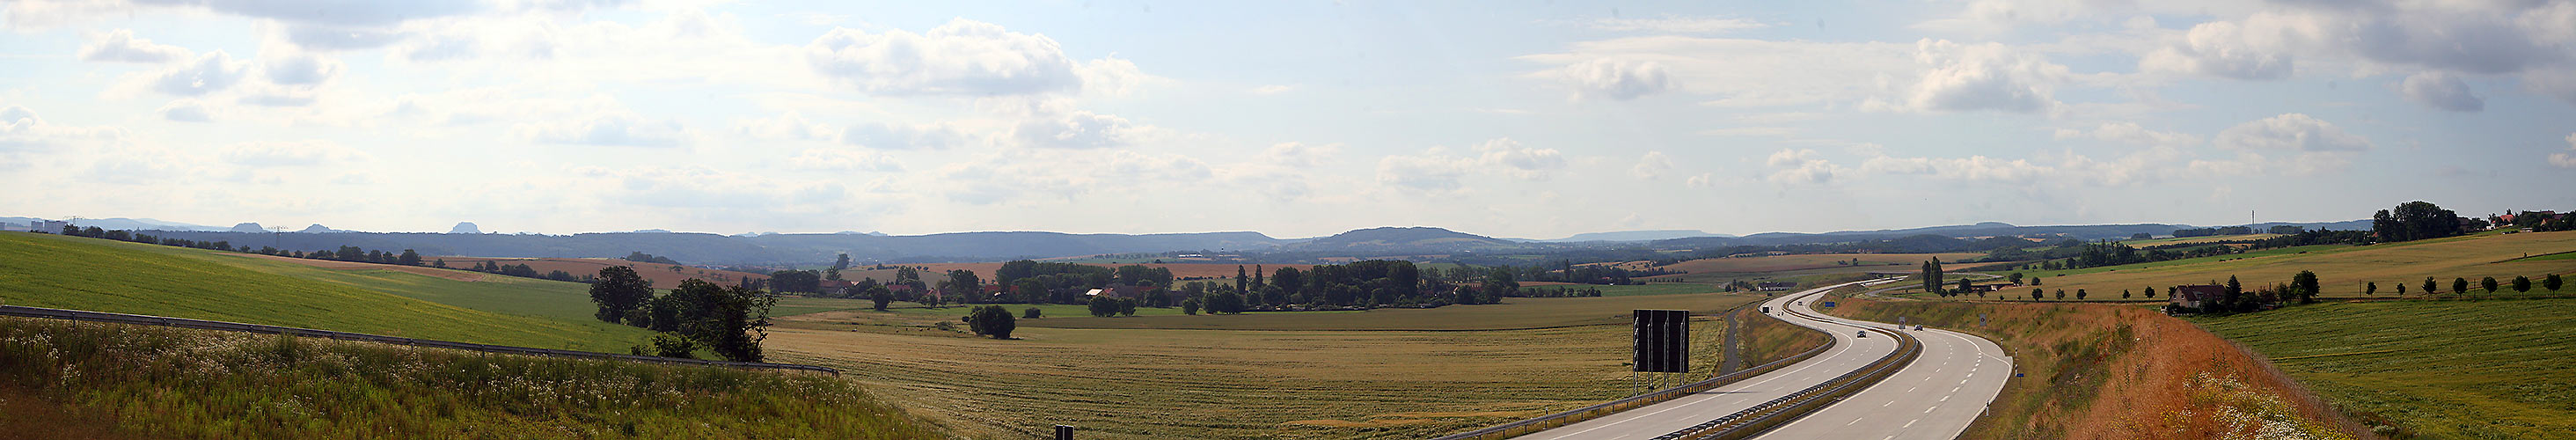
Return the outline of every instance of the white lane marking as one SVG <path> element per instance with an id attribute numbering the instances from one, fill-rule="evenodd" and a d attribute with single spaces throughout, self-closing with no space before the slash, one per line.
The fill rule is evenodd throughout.
<path id="1" fill-rule="evenodd" d="M 1919 421 L 1919 419 L 1915 419 L 1913 420 L 1909 420 L 1909 422 L 1902 427 L 1904 428 L 1909 428 L 1915 423 Z"/>
<path id="2" fill-rule="evenodd" d="M 1856 423 L 1856 422 L 1862 420 L 1860 419 L 1855 419 L 1851 421 L 1846 423 L 1846 426 L 1849 426 Z"/>
<path id="3" fill-rule="evenodd" d="M 1932 410 L 1937 409 L 1937 406 L 1933 407 L 1927 407 L 1924 413 L 1928 413 L 1934 411 Z"/>

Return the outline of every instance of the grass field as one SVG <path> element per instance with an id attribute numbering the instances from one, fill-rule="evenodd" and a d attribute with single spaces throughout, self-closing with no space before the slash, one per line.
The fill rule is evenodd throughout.
<path id="1" fill-rule="evenodd" d="M 983 438 L 1035 437 L 1056 422 L 1081 426 L 1081 438 L 1130 439 L 1280 438 L 1353 439 L 1425 438 L 1624 397 L 1629 389 L 1627 311 L 1633 308 L 1687 308 L 1712 312 L 1755 300 L 1757 296 L 1703 294 L 1588 298 L 1512 298 L 1508 304 L 1357 312 L 1252 314 L 1229 316 L 1068 317 L 1021 321 L 1014 340 L 992 340 L 881 320 L 902 312 L 840 311 L 790 317 L 768 340 L 780 360 L 840 366 L 899 405 L 926 410 L 947 427 Z M 1724 327 L 1719 321 L 1694 322 L 1696 371 L 1711 371 Z M 1512 330 L 1471 330 L 1557 326 L 1570 327 Z"/>
<path id="2" fill-rule="evenodd" d="M 2003 304 L 1845 299 L 1840 307 L 1827 310 L 1834 315 L 1888 321 L 1902 315 L 1931 326 L 1974 333 L 1997 343 L 2013 356 L 2014 372 L 2024 375 L 2009 380 L 1989 411 L 1960 436 L 1964 439 L 2084 439 L 2349 438 L 2362 429 L 2339 418 L 2321 402 L 2310 399 L 2291 381 L 2226 341 L 2187 322 L 2151 311 L 2147 307 L 2080 304 Z M 1989 327 L 1977 326 L 1980 314 L 1988 317 Z"/>
<path id="3" fill-rule="evenodd" d="M 2274 364 L 2366 422 L 2391 426 L 2391 438 L 2468 439 L 2509 439 L 2576 438 L 2576 364 L 2568 361 L 2576 358 L 2576 299 L 2539 299 L 2533 300 L 2336 303 L 2309 305 L 2255 313 L 2192 320 L 2213 332 L 2244 343 L 2275 359 Z"/>
<path id="4" fill-rule="evenodd" d="M 642 330 L 593 320 L 585 286 L 579 284 L 505 277 L 468 282 L 392 270 L 336 270 L 211 251 L 43 234 L 0 233 L 0 300 L 7 304 L 194 318 L 494 344 L 620 352 L 650 335 Z"/>
<path id="5" fill-rule="evenodd" d="M 2435 277 L 2446 292 L 2453 278 L 2465 278 L 2474 283 L 2485 276 L 2507 281 L 2518 275 L 2538 279 L 2548 274 L 2576 274 L 2576 259 L 2523 258 L 2565 252 L 2576 248 L 2576 232 L 2493 234 L 2366 246 L 2315 246 L 2269 250 L 2253 253 L 2143 264 L 2049 272 L 2024 272 L 2029 275 L 2047 275 L 2043 288 L 2074 290 L 2080 288 L 2115 297 L 2122 290 L 2224 281 L 2230 274 L 2239 277 L 2249 288 L 2288 282 L 2297 271 L 2308 270 L 2319 274 L 2324 297 L 2364 297 L 2364 282 L 2378 282 L 2380 289 L 2376 296 L 2394 296 L 2396 283 L 2408 284 L 2408 296 L 2421 295 L 2420 285 L 2425 277 Z M 2509 289 L 2496 295 L 2515 295 Z M 2537 289 L 2531 294 L 2548 294 Z"/>
<path id="6" fill-rule="evenodd" d="M 15 439 L 286 439 L 441 438 L 476 439 L 725 438 L 939 439 L 947 436 L 911 415 L 883 404 L 850 383 L 823 375 L 490 354 L 242 333 L 0 317 L 0 404 L 0 436 Z"/>

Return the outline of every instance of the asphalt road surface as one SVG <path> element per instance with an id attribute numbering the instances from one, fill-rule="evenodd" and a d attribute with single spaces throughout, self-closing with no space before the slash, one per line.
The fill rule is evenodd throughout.
<path id="1" fill-rule="evenodd" d="M 1954 439 L 1991 401 L 2013 369 L 2000 348 L 1977 337 L 1928 328 L 1921 331 L 1906 330 L 1924 343 L 1922 356 L 1889 378 L 1856 395 L 1762 435 L 1766 439 Z M 1863 325 L 1892 330 L 1896 325 L 1827 317 L 1814 311 L 1812 301 L 1837 285 L 1785 295 L 1763 302 L 1773 315 L 1791 323 L 1828 332 L 1836 341 L 1835 347 L 1815 357 L 1766 374 L 1680 398 L 1515 438 L 1525 440 L 1594 439 L 1647 439 L 1688 428 L 1812 386 L 1864 366 L 1896 350 L 1895 341 L 1882 335 L 1864 338 L 1856 337 Z M 1792 307 L 1823 321 L 1787 314 Z"/>

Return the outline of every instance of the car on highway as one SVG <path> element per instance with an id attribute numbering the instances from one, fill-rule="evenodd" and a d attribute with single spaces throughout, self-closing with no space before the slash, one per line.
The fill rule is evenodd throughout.
<path id="1" fill-rule="evenodd" d="M 1866 331 L 1858 331 L 1860 332 L 1856 332 L 1856 338 L 1866 338 Z"/>

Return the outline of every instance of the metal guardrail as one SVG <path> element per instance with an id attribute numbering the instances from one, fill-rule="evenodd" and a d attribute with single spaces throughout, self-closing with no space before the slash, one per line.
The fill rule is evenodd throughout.
<path id="1" fill-rule="evenodd" d="M 1435 438 L 1432 440 L 1476 440 L 1508 438 L 1588 420 L 1647 405 L 1658 403 L 1707 390 L 1767 373 L 1814 357 L 1834 347 L 1836 339 L 1828 337 L 1826 343 L 1801 353 L 1733 373 L 1717 376 L 1705 380 L 1595 405 Z M 1721 313 L 1734 313 L 1764 301 L 1756 301 L 1737 306 Z M 1823 331 L 1796 326 L 1811 331 Z"/>
<path id="2" fill-rule="evenodd" d="M 573 358 L 621 360 L 626 361 L 757 369 L 800 370 L 840 375 L 840 371 L 835 368 L 811 365 L 688 359 L 469 343 L 251 324 L 181 318 L 34 307 L 0 305 L 0 316 L 43 318 L 141 325 L 152 325 L 195 329 L 288 335 L 495 353 Z"/>
<path id="3" fill-rule="evenodd" d="M 1870 331 L 1888 335 L 1901 343 L 1897 350 L 1864 367 L 1790 394 L 1729 415 L 1658 437 L 1657 440 L 1727 440 L 1748 438 L 1801 417 L 1806 413 L 1843 399 L 1885 379 L 1918 357 L 1921 350 L 1920 342 L 1910 335 L 1873 328 L 1865 328 Z M 1815 318 L 1793 310 L 1788 313 Z"/>

